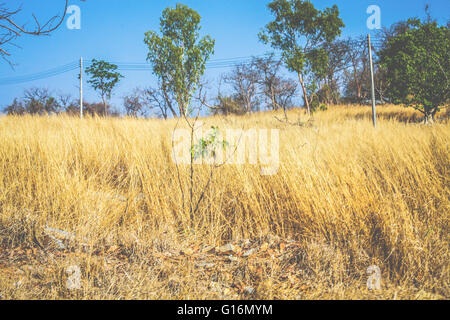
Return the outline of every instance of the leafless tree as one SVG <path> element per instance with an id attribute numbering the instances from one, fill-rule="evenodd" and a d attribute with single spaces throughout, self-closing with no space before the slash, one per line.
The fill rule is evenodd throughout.
<path id="1" fill-rule="evenodd" d="M 143 90 L 143 94 L 144 104 L 148 109 L 152 110 L 156 110 L 158 116 L 163 117 L 161 118 L 167 119 L 170 111 L 174 117 L 178 116 L 173 105 L 173 100 L 164 86 L 160 86 L 161 90 L 155 89 L 150 87 Z"/>
<path id="2" fill-rule="evenodd" d="M 276 87 L 275 93 L 276 97 L 276 101 L 277 105 L 281 107 L 283 110 L 286 122 L 288 119 L 287 114 L 287 110 L 293 106 L 293 99 L 297 92 L 298 86 L 296 82 L 292 80 L 288 79 L 280 79 Z"/>
<path id="3" fill-rule="evenodd" d="M 207 93 L 207 83 L 204 82 L 200 83 L 197 91 L 197 95 L 195 100 L 199 103 L 200 108 L 204 107 L 208 108 L 210 112 L 214 115 L 228 115 L 233 114 L 242 115 L 246 113 L 245 109 L 242 105 L 241 101 L 236 101 L 236 95 L 223 95 L 221 91 L 222 82 L 224 81 L 222 76 L 219 81 L 217 95 L 212 99 L 216 102 L 213 104 L 208 102 Z"/>
<path id="4" fill-rule="evenodd" d="M 262 91 L 265 96 L 269 101 L 270 108 L 277 111 L 280 107 L 276 100 L 278 88 L 280 83 L 280 79 L 278 75 L 279 74 L 282 63 L 280 60 L 275 60 L 273 54 L 266 57 L 256 58 L 253 59 L 252 63 L 258 75 L 258 80 L 261 87 Z"/>
<path id="5" fill-rule="evenodd" d="M 8 45 L 14 45 L 14 40 L 15 40 L 23 35 L 40 36 L 48 35 L 59 27 L 64 21 L 68 5 L 68 0 L 64 0 L 64 10 L 62 15 L 56 15 L 41 24 L 33 13 L 32 15 L 34 22 L 32 27 L 27 27 L 25 22 L 18 22 L 18 16 L 22 9 L 21 7 L 14 9 L 8 8 L 7 4 L 3 3 L 0 3 L 0 56 L 4 59 L 9 62 L 8 58 L 11 54 L 6 47 Z"/>
<path id="6" fill-rule="evenodd" d="M 331 104 L 338 104 L 340 101 L 340 81 L 344 72 L 348 67 L 351 61 L 349 53 L 349 42 L 344 40 L 337 40 L 330 43 L 325 43 L 324 47 L 327 53 L 328 59 L 328 63 L 326 67 L 325 74 L 320 92 L 321 97 L 319 99 L 320 103 Z"/>
<path id="7" fill-rule="evenodd" d="M 73 98 L 70 94 L 62 93 L 58 93 L 57 97 L 56 98 L 57 102 L 62 110 L 66 110 L 70 108 L 72 106 L 79 105 Z"/>
<path id="8" fill-rule="evenodd" d="M 160 85 L 157 89 L 150 87 L 143 89 L 138 88 L 134 89 L 132 93 L 123 97 L 123 105 L 126 111 L 127 115 L 135 117 L 142 116 L 147 116 L 154 115 L 162 118 L 167 119 L 171 113 L 174 117 L 178 117 L 178 115 L 173 107 L 173 101 L 163 86 Z"/>
<path id="9" fill-rule="evenodd" d="M 410 30 L 414 23 L 418 22 L 418 20 L 416 19 L 411 19 L 408 21 L 400 21 L 395 23 L 389 27 L 384 27 L 377 32 L 375 39 L 376 40 L 381 43 L 381 48 L 384 48 L 388 41 L 398 35 L 405 33 Z"/>
<path id="10" fill-rule="evenodd" d="M 56 98 L 54 98 L 50 91 L 46 88 L 35 88 L 37 87 L 26 90 L 24 94 L 24 100 L 27 112 L 33 114 L 46 114 L 59 113 L 62 109 Z"/>
<path id="11" fill-rule="evenodd" d="M 287 109 L 293 106 L 293 99 L 297 92 L 298 84 L 290 79 L 285 79 L 280 76 L 282 62 L 275 59 L 273 54 L 272 54 L 265 57 L 253 59 L 252 64 L 257 73 L 260 93 L 265 97 L 268 102 L 268 108 L 274 110 L 283 109 L 286 120 L 287 118 Z"/>
<path id="12" fill-rule="evenodd" d="M 359 38 L 355 40 L 351 39 L 345 40 L 344 44 L 346 48 L 347 55 L 350 63 L 350 68 L 344 71 L 344 84 L 346 97 L 352 102 L 356 102 L 361 103 L 367 96 L 368 92 L 365 88 L 369 80 L 369 75 L 367 51 L 367 43 L 364 38 Z"/>
<path id="13" fill-rule="evenodd" d="M 136 87 L 130 95 L 127 95 L 123 97 L 123 105 L 128 116 L 135 117 L 145 115 L 146 111 L 145 109 L 145 105 L 143 99 L 143 91 Z"/>
<path id="14" fill-rule="evenodd" d="M 244 63 L 235 66 L 233 71 L 224 77 L 224 82 L 230 85 L 234 92 L 233 98 L 242 105 L 244 112 L 248 114 L 254 111 L 259 111 L 258 89 L 258 85 L 259 81 L 258 73 L 253 64 L 248 64 Z"/>

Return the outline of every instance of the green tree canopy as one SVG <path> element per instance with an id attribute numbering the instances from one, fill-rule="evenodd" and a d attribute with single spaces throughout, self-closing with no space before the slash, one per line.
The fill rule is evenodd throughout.
<path id="1" fill-rule="evenodd" d="M 179 116 L 183 115 L 187 116 L 189 112 L 189 107 L 193 93 L 197 90 L 200 78 L 204 74 L 206 62 L 213 53 L 215 41 L 210 36 L 206 36 L 200 39 L 199 31 L 201 30 L 200 23 L 201 17 L 197 12 L 182 4 L 177 4 L 175 9 L 169 7 L 164 10 L 160 22 L 160 35 L 153 31 L 149 31 L 145 34 L 145 38 L 144 42 L 148 45 L 149 51 L 147 59 L 153 66 L 153 72 L 159 78 L 161 90 L 166 97 L 167 102 L 172 100 L 168 98 L 168 94 L 175 100 L 178 106 Z M 172 113 L 176 116 L 175 108 L 171 106 Z"/>
<path id="2" fill-rule="evenodd" d="M 443 105 L 448 104 L 450 97 L 450 30 L 448 26 L 440 26 L 434 21 L 421 22 L 417 20 L 411 20 L 407 31 L 390 38 L 384 48 L 380 53 L 381 66 L 385 69 L 388 86 L 388 95 L 392 98 L 394 103 L 404 104 L 422 112 L 425 117 L 425 122 L 432 122 L 436 113 Z"/>
<path id="3" fill-rule="evenodd" d="M 276 19 L 265 26 L 264 30 L 258 35 L 262 42 L 269 44 L 274 48 L 282 51 L 283 60 L 289 70 L 298 74 L 299 80 L 302 87 L 305 103 L 309 113 L 310 111 L 307 90 L 307 86 L 305 83 L 305 72 L 312 72 L 318 75 L 324 75 L 328 61 L 328 57 L 326 51 L 323 47 L 324 43 L 331 42 L 341 34 L 341 29 L 345 26 L 342 20 L 339 16 L 339 9 L 335 4 L 332 8 L 327 8 L 322 11 L 316 9 L 310 1 L 298 0 L 274 0 L 267 6 Z"/>
<path id="4" fill-rule="evenodd" d="M 91 77 L 87 82 L 100 94 L 104 107 L 105 116 L 107 112 L 107 102 L 111 97 L 112 91 L 116 85 L 123 76 L 116 71 L 118 67 L 115 65 L 102 60 L 98 61 L 95 59 L 93 59 L 91 65 L 86 69 L 86 73 Z"/>

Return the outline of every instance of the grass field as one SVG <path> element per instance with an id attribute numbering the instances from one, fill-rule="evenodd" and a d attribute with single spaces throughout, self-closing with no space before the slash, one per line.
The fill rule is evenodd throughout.
<path id="1" fill-rule="evenodd" d="M 225 165 L 215 169 L 193 220 L 183 201 L 180 182 L 186 195 L 190 187 L 189 166 L 181 165 L 177 168 L 171 157 L 171 138 L 177 120 L 110 119 L 92 118 L 81 120 L 68 117 L 1 117 L 0 125 L 0 299 L 367 299 L 449 299 L 450 266 L 449 243 L 450 175 L 448 114 L 439 114 L 440 120 L 432 126 L 418 124 L 421 115 L 415 111 L 393 106 L 379 108 L 378 129 L 372 128 L 370 108 L 341 106 L 315 114 L 313 120 L 301 125 L 286 124 L 275 119 L 272 112 L 239 117 L 214 117 L 201 119 L 206 127 L 257 129 L 278 129 L 280 138 L 279 169 L 276 175 L 261 175 L 259 165 Z M 210 176 L 210 165 L 194 165 L 194 199 L 199 197 Z M 368 278 L 367 267 L 377 264 L 381 271 L 381 290 L 368 290 L 366 283 Z M 67 270 L 75 265 L 81 282 L 78 289 L 68 290 L 67 281 L 75 275 Z M 288 115 L 291 122 L 306 121 L 306 116 L 301 110 L 292 110 Z"/>

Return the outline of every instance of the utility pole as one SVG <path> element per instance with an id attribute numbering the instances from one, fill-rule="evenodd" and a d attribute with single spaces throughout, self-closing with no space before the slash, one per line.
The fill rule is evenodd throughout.
<path id="1" fill-rule="evenodd" d="M 369 58 L 371 77 L 371 81 L 372 101 L 372 116 L 373 124 L 375 128 L 377 127 L 376 120 L 376 100 L 375 93 L 374 74 L 373 61 L 372 57 L 372 53 L 371 38 L 369 33 L 368 36 L 368 44 Z"/>
<path id="2" fill-rule="evenodd" d="M 83 59 L 81 56 L 80 61 L 80 77 L 79 75 L 80 81 L 80 117 L 82 120 L 83 116 Z"/>

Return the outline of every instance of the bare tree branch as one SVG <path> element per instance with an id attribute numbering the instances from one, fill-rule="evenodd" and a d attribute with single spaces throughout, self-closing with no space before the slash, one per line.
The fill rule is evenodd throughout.
<path id="1" fill-rule="evenodd" d="M 41 36 L 45 36 L 56 30 L 63 22 L 65 18 L 68 6 L 68 0 L 65 0 L 63 15 L 56 15 L 52 17 L 43 24 L 38 21 L 37 17 L 33 14 L 32 15 L 34 22 L 34 28 L 27 28 L 25 23 L 20 23 L 16 20 L 18 15 L 22 10 L 21 6 L 15 10 L 8 9 L 5 3 L 0 3 L 0 56 L 11 64 L 7 58 L 12 54 L 6 49 L 6 45 L 13 45 L 12 41 L 23 35 Z"/>

